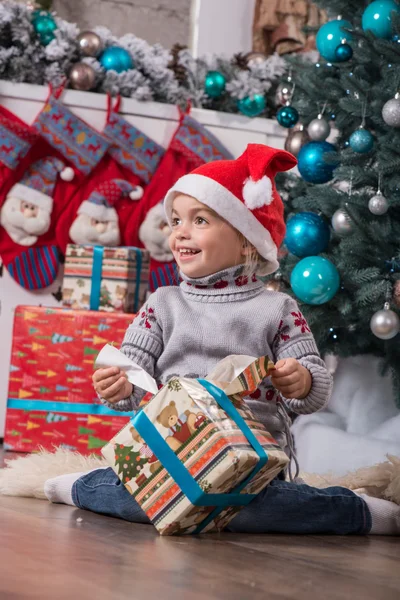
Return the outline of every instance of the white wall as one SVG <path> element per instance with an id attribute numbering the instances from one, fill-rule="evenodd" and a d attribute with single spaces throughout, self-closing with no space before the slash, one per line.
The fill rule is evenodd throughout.
<path id="1" fill-rule="evenodd" d="M 252 45 L 252 28 L 255 0 L 192 0 L 191 31 L 191 38 L 190 47 L 195 57 L 210 53 L 224 54 L 228 56 L 241 52 L 250 52 Z"/>

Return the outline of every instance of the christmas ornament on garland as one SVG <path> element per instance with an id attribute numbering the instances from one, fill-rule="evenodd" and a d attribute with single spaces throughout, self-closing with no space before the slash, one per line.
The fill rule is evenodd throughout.
<path id="1" fill-rule="evenodd" d="M 74 64 L 71 68 L 69 74 L 69 81 L 72 88 L 76 90 L 87 91 L 91 90 L 94 86 L 96 77 L 94 69 L 89 65 L 83 62 L 79 62 Z"/>
<path id="2" fill-rule="evenodd" d="M 287 82 L 283 82 L 278 85 L 275 95 L 275 99 L 276 105 L 284 105 L 291 100 L 294 90 L 293 91 L 292 76 L 290 71 L 287 78 Z"/>
<path id="3" fill-rule="evenodd" d="M 218 98 L 224 93 L 226 84 L 226 78 L 221 72 L 217 71 L 209 71 L 205 78 L 204 89 L 206 94 L 211 98 Z"/>
<path id="4" fill-rule="evenodd" d="M 103 48 L 103 44 L 101 38 L 95 33 L 91 31 L 84 31 L 79 34 L 77 39 L 78 45 L 82 55 L 89 57 L 96 57 L 102 52 Z"/>
<path id="5" fill-rule="evenodd" d="M 286 236 L 284 242 L 289 251 L 296 256 L 303 258 L 308 256 L 320 254 L 327 248 L 330 238 L 330 229 L 324 218 L 317 214 L 312 212 L 302 212 L 293 216 L 287 223 Z"/>
<path id="6" fill-rule="evenodd" d="M 288 136 L 285 142 L 285 150 L 291 153 L 295 156 L 297 156 L 303 146 L 309 142 L 310 140 L 308 133 L 304 128 L 304 124 L 297 124 L 293 129 L 289 130 Z"/>
<path id="7" fill-rule="evenodd" d="M 327 120 L 323 117 L 326 107 L 326 102 L 322 110 L 318 115 L 317 118 L 312 120 L 309 125 L 307 130 L 309 136 L 312 141 L 325 141 L 329 137 L 331 130 L 330 126 Z"/>
<path id="8" fill-rule="evenodd" d="M 338 166 L 338 159 L 328 162 L 326 160 L 326 155 L 329 153 L 336 153 L 336 148 L 331 144 L 325 141 L 323 142 L 311 142 L 303 146 L 298 155 L 298 168 L 301 175 L 306 182 L 318 184 L 326 183 L 332 179 L 335 168 Z"/>
<path id="9" fill-rule="evenodd" d="M 349 143 L 352 150 L 358 153 L 367 153 L 371 151 L 373 147 L 374 143 L 374 137 L 367 129 L 366 130 L 362 124 L 356 131 L 352 133 L 349 139 Z"/>
<path id="10" fill-rule="evenodd" d="M 400 126 L 400 94 L 396 93 L 395 97 L 387 101 L 384 105 L 382 111 L 382 117 L 386 124 L 392 127 L 399 128 Z"/>
<path id="11" fill-rule="evenodd" d="M 99 60 L 100 63 L 106 71 L 112 70 L 121 73 L 127 71 L 134 68 L 134 64 L 131 56 L 129 52 L 123 48 L 118 46 L 110 46 L 101 53 Z"/>
<path id="12" fill-rule="evenodd" d="M 32 24 L 36 34 L 37 34 L 41 44 L 47 46 L 55 37 L 54 31 L 57 29 L 57 25 L 53 17 L 49 12 L 41 10 L 35 10 L 32 14 Z"/>
<path id="13" fill-rule="evenodd" d="M 297 263 L 292 272 L 291 277 L 291 286 L 294 293 L 302 302 L 312 305 L 321 305 L 331 300 L 336 294 L 339 288 L 340 283 L 340 279 L 338 271 L 335 265 L 327 259 L 317 256 L 310 256 L 303 259 Z"/>
<path id="14" fill-rule="evenodd" d="M 289 100 L 286 105 L 280 108 L 277 113 L 277 120 L 279 124 L 283 127 L 287 128 L 291 128 L 295 126 L 299 119 L 299 114 L 297 110 L 292 106 L 291 106 Z"/>
<path id="15" fill-rule="evenodd" d="M 370 198 L 368 205 L 368 207 L 371 213 L 377 216 L 381 216 L 387 212 L 389 207 L 388 202 L 384 195 L 382 194 L 381 189 L 381 173 L 379 177 L 378 189 L 377 194 Z"/>
<path id="16" fill-rule="evenodd" d="M 400 320 L 397 313 L 390 309 L 390 303 L 386 302 L 383 309 L 376 312 L 372 317 L 370 323 L 370 327 L 373 334 L 380 339 L 387 340 L 394 338 L 400 332 Z"/>
<path id="17" fill-rule="evenodd" d="M 237 101 L 237 107 L 239 111 L 244 115 L 250 117 L 255 117 L 261 114 L 265 110 L 266 106 L 266 102 L 265 98 L 263 94 L 254 94 L 253 97 L 248 96 L 244 98 Z"/>
<path id="18" fill-rule="evenodd" d="M 393 34 L 392 29 L 392 15 L 393 11 L 400 13 L 400 6 L 393 0 L 376 0 L 370 4 L 365 10 L 362 16 L 362 27 L 364 31 L 370 31 L 378 38 L 387 39 L 391 39 Z"/>
<path id="19" fill-rule="evenodd" d="M 267 60 L 268 56 L 264 54 L 259 52 L 248 52 L 244 57 L 244 59 L 248 67 L 253 67 L 259 65 L 263 63 Z"/>
<path id="20" fill-rule="evenodd" d="M 340 19 L 330 21 L 324 24 L 319 30 L 316 37 L 316 45 L 319 52 L 322 57 L 329 62 L 342 62 L 351 58 L 352 54 L 352 50 L 347 42 L 353 39 L 352 34 L 344 30 L 347 29 L 352 29 L 352 25 L 348 20 Z"/>

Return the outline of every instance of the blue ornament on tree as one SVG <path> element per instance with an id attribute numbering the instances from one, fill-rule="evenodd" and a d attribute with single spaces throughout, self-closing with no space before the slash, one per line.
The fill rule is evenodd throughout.
<path id="1" fill-rule="evenodd" d="M 129 52 L 123 48 L 118 46 L 111 46 L 106 49 L 101 55 L 99 59 L 100 63 L 106 71 L 112 70 L 121 73 L 134 68 L 134 64 L 131 56 Z"/>
<path id="2" fill-rule="evenodd" d="M 302 212 L 293 216 L 287 223 L 286 236 L 284 242 L 288 250 L 296 256 L 301 257 L 316 255 L 322 252 L 327 248 L 330 238 L 330 229 L 326 221 L 320 216 L 312 212 Z"/>
<path id="3" fill-rule="evenodd" d="M 217 71 L 209 71 L 206 76 L 205 81 L 204 87 L 207 95 L 212 98 L 217 98 L 221 96 L 225 89 L 226 83 L 226 78 L 221 72 Z"/>
<path id="4" fill-rule="evenodd" d="M 392 12 L 394 11 L 398 13 L 400 12 L 400 6 L 393 0 L 376 0 L 369 5 L 365 10 L 362 16 L 362 28 L 366 31 L 371 31 L 377 38 L 390 39 L 392 36 Z"/>
<path id="5" fill-rule="evenodd" d="M 55 37 L 54 31 L 57 29 L 57 25 L 54 19 L 50 13 L 46 11 L 41 10 L 37 10 L 32 13 L 32 24 L 36 34 L 37 34 L 42 45 L 47 46 Z"/>
<path id="6" fill-rule="evenodd" d="M 304 180 L 310 183 L 326 183 L 332 179 L 334 170 L 338 165 L 338 160 L 331 162 L 326 162 L 326 154 L 336 152 L 336 148 L 328 142 L 324 141 L 322 142 L 310 142 L 302 147 L 298 155 L 298 168 L 300 173 Z"/>
<path id="7" fill-rule="evenodd" d="M 327 259 L 317 256 L 310 256 L 299 261 L 291 273 L 291 286 L 294 293 L 300 300 L 307 304 L 316 305 L 321 305 L 331 300 L 336 294 L 339 288 L 340 283 L 340 279 L 338 271 L 335 265 Z"/>
<path id="8" fill-rule="evenodd" d="M 335 53 L 335 61 L 340 62 L 345 62 L 351 59 L 353 55 L 353 51 L 352 47 L 348 44 L 346 43 L 342 43 L 336 48 Z"/>
<path id="9" fill-rule="evenodd" d="M 277 113 L 277 118 L 278 122 L 281 126 L 286 128 L 290 128 L 294 127 L 297 123 L 299 119 L 299 114 L 297 110 L 293 107 L 289 105 L 287 105 L 280 108 Z"/>
<path id="10" fill-rule="evenodd" d="M 264 95 L 260 94 L 256 94 L 252 97 L 248 96 L 242 99 L 238 99 L 237 106 L 239 111 L 246 116 L 250 117 L 254 117 L 262 113 L 265 109 L 266 103 Z"/>
<path id="11" fill-rule="evenodd" d="M 340 45 L 352 40 L 352 35 L 343 29 L 352 29 L 352 25 L 349 21 L 341 19 L 330 21 L 323 25 L 319 30 L 316 37 L 316 46 L 321 56 L 326 60 L 330 62 L 334 62 L 338 60 L 336 53 L 337 50 Z"/>
<path id="12" fill-rule="evenodd" d="M 358 153 L 366 153 L 371 151 L 373 147 L 374 143 L 374 138 L 372 134 L 367 130 L 361 127 L 352 133 L 349 139 L 349 143 L 352 150 Z"/>

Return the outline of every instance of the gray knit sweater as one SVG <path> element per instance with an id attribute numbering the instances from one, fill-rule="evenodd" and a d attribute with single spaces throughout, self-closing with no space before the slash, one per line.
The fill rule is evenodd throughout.
<path id="1" fill-rule="evenodd" d="M 319 410 L 326 405 L 330 396 L 332 383 L 331 378 L 319 354 L 313 337 L 308 326 L 295 301 L 286 294 L 267 290 L 257 278 L 243 276 L 243 267 L 233 267 L 213 275 L 199 279 L 190 279 L 181 273 L 183 281 L 179 287 L 162 287 L 152 294 L 126 332 L 121 350 L 141 366 L 160 383 L 165 384 L 173 375 L 194 378 L 207 376 L 219 361 L 231 354 L 243 354 L 257 357 L 268 355 L 274 362 L 287 357 L 295 358 L 311 372 L 313 386 L 305 399 L 283 399 L 273 387 L 268 377 L 253 395 L 246 399 L 250 408 L 284 449 L 287 444 L 287 417 L 283 406 L 298 414 L 308 414 Z M 136 387 L 131 397 L 109 406 L 118 410 L 128 411 L 136 409 L 145 391 Z"/>

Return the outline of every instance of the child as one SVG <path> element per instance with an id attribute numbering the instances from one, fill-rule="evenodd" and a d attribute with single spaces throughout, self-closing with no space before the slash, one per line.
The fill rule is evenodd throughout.
<path id="1" fill-rule="evenodd" d="M 331 392 L 331 378 L 319 355 L 311 332 L 295 301 L 285 294 L 266 290 L 256 276 L 274 272 L 278 268 L 277 253 L 284 237 L 283 205 L 275 186 L 274 175 L 295 166 L 296 160 L 290 153 L 251 143 L 239 159 L 205 164 L 177 181 L 165 198 L 165 210 L 171 228 L 170 246 L 183 278 L 180 287 L 159 288 L 148 300 L 126 332 L 122 347 L 123 352 L 163 384 L 173 376 L 205 377 L 220 359 L 232 354 L 269 355 L 276 364 L 276 370 L 247 401 L 250 408 L 281 445 L 293 454 L 287 409 L 299 414 L 309 414 L 326 406 Z M 400 532 L 400 507 L 390 502 L 365 496 L 340 487 L 317 489 L 277 478 L 232 520 L 227 530 L 238 532 L 330 533 L 341 534 L 395 534 Z M 52 502 L 61 502 L 135 522 L 148 522 L 147 517 L 110 467 L 83 474 L 65 475 L 46 481 L 45 494 Z M 117 410 L 129 411 L 137 409 L 144 391 L 131 385 L 119 368 L 105 368 L 95 371 L 93 378 L 95 390 L 104 403 Z"/>

